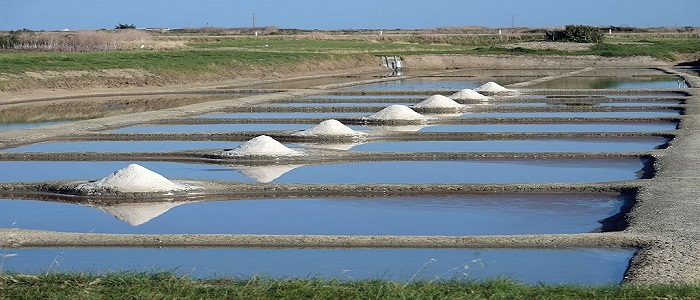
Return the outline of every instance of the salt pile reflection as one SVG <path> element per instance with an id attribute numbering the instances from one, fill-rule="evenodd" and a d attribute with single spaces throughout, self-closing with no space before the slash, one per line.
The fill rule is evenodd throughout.
<path id="1" fill-rule="evenodd" d="M 235 169 L 242 174 L 258 182 L 263 183 L 267 183 L 271 182 L 286 173 L 297 168 L 304 166 L 305 165 L 267 165 L 259 166 L 237 165 L 229 165 L 229 167 Z"/>
<path id="2" fill-rule="evenodd" d="M 157 202 L 155 203 L 124 203 L 100 206 L 98 205 L 90 205 L 90 206 L 113 216 L 116 218 L 133 226 L 138 226 L 150 221 L 155 218 L 163 214 L 173 208 L 185 204 L 192 202 Z"/>

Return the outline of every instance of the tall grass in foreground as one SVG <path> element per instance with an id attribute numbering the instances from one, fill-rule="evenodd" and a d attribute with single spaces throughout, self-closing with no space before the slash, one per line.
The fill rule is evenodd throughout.
<path id="1" fill-rule="evenodd" d="M 82 274 L 51 274 L 37 276 L 13 274 L 0 276 L 0 299 L 140 299 L 341 299 L 696 299 L 700 298 L 700 285 L 650 285 L 598 286 L 592 287 L 568 285 L 558 286 L 538 285 L 530 286 L 503 279 L 497 279 L 475 282 L 468 282 L 457 280 L 447 280 L 435 282 L 418 281 L 406 285 L 398 282 L 379 280 L 358 280 L 348 281 L 329 279 L 276 279 L 264 278 L 234 279 L 224 278 L 199 280 L 181 277 L 168 273 L 116 273 L 98 276 Z"/>

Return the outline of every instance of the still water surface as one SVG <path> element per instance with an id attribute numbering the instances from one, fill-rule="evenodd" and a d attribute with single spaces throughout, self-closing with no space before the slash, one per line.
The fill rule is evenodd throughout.
<path id="1" fill-rule="evenodd" d="M 453 279 L 462 280 L 477 280 L 504 276 L 529 284 L 575 284 L 588 285 L 617 284 L 622 281 L 624 272 L 635 249 L 541 249 L 537 250 L 445 249 L 194 249 L 172 248 L 153 249 L 143 248 L 104 248 L 100 249 L 68 248 L 50 248 L 46 249 L 9 249 L 4 252 L 18 255 L 7 259 L 4 264 L 4 271 L 28 273 L 42 273 L 57 271 L 87 272 L 101 274 L 117 270 L 128 271 L 169 271 L 195 278 L 270 276 L 280 278 L 290 278 L 325 277 L 345 280 L 358 279 L 380 279 L 407 282 L 416 274 L 415 280 Z"/>
<path id="2" fill-rule="evenodd" d="M 594 152 L 617 151 L 637 151 L 652 150 L 667 142 L 667 139 L 660 137 L 643 137 L 641 138 L 592 139 L 549 139 L 515 140 L 454 141 L 413 141 L 391 142 L 356 142 L 340 143 L 349 146 L 345 150 L 353 149 L 357 151 L 430 152 Z M 206 149 L 211 150 L 231 149 L 239 146 L 244 142 L 208 141 L 85 141 L 83 142 L 70 142 L 40 143 L 4 150 L 4 152 L 150 152 L 192 150 Z M 330 148 L 340 150 L 342 148 L 333 148 L 339 143 L 329 144 L 287 144 L 286 147 L 295 148 L 300 146 L 312 148 Z"/>
<path id="3" fill-rule="evenodd" d="M 456 195 L 383 198 L 334 198 L 270 199 L 191 202 L 129 203 L 103 205 L 84 205 L 56 202 L 25 200 L 0 200 L 0 221 L 17 228 L 76 232 L 165 234 L 204 233 L 255 234 L 411 235 L 480 235 L 503 234 L 584 233 L 601 228 L 599 221 L 619 212 L 624 200 L 621 196 L 610 194 L 553 194 Z"/>
<path id="4" fill-rule="evenodd" d="M 440 183 L 533 183 L 556 182 L 561 183 L 584 182 L 597 182 L 638 179 L 644 164 L 641 159 L 586 159 L 536 160 L 527 160 L 433 161 L 406 161 L 354 162 L 318 165 L 295 166 L 278 174 L 277 165 L 263 166 L 238 172 L 239 166 L 228 166 L 163 162 L 140 162 L 114 161 L 102 162 L 68 161 L 56 162 L 34 161 L 0 161 L 0 170 L 14 170 L 10 172 L 0 172 L 0 182 L 28 182 L 58 180 L 98 180 L 117 170 L 124 168 L 130 163 L 137 163 L 168 178 L 177 179 L 204 179 L 238 181 L 267 181 L 272 178 L 281 183 L 325 183 L 330 184 L 353 183 L 423 183 L 427 184 Z"/>

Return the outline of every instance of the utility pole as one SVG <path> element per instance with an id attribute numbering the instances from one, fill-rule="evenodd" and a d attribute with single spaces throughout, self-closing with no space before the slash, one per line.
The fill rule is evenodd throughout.
<path id="1" fill-rule="evenodd" d="M 256 14 L 254 11 L 252 14 L 252 28 L 254 29 L 256 26 Z"/>
<path id="2" fill-rule="evenodd" d="M 512 27 L 514 30 L 515 26 L 515 16 L 516 16 L 515 14 L 511 14 Z"/>

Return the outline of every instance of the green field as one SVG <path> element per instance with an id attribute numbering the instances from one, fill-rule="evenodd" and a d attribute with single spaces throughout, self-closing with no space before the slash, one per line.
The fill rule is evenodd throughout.
<path id="1" fill-rule="evenodd" d="M 0 73 L 20 74 L 29 71 L 60 71 L 83 70 L 122 69 L 141 69 L 158 74 L 200 74 L 219 71 L 223 68 L 229 68 L 243 67 L 247 65 L 257 65 L 290 64 L 302 59 L 326 59 L 331 58 L 332 54 L 297 52 L 263 52 L 239 50 L 189 50 L 147 51 L 84 52 L 36 52 L 0 53 Z"/>

